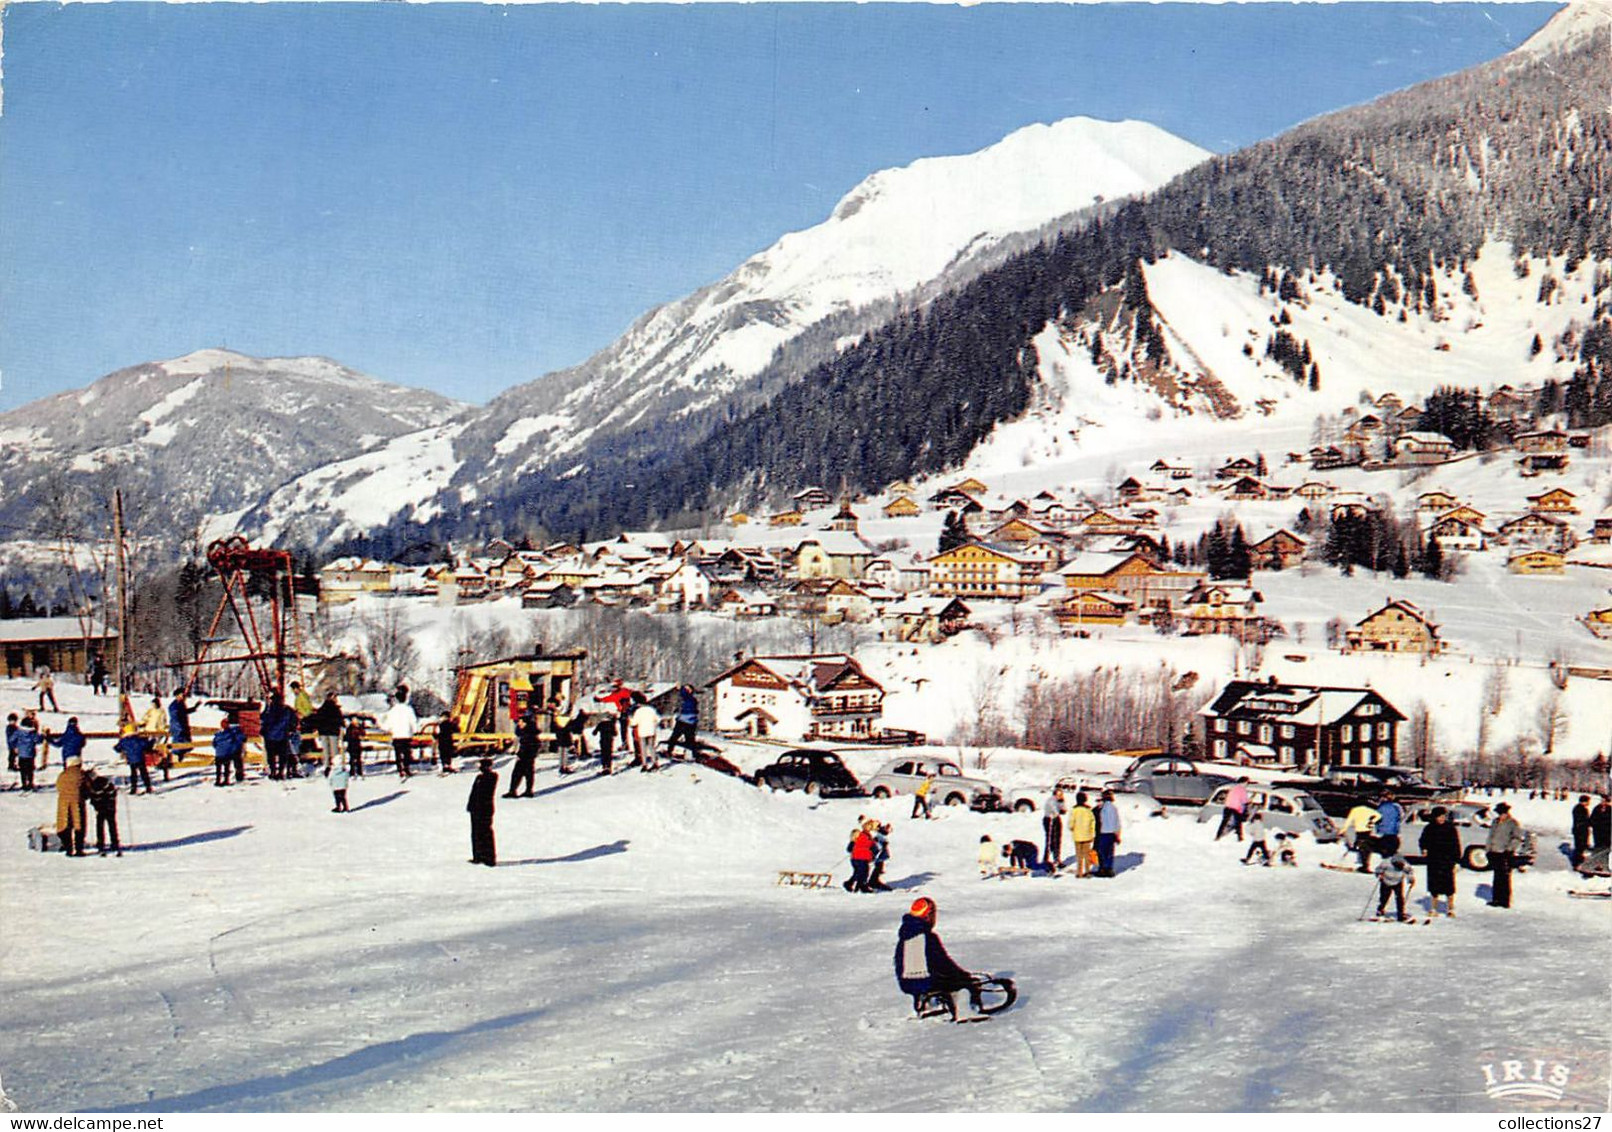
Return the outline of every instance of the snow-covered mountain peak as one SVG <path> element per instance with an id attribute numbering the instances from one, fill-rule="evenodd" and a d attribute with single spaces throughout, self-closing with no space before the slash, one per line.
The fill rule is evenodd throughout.
<path id="1" fill-rule="evenodd" d="M 1574 49 L 1594 34 L 1612 32 L 1612 0 L 1574 0 L 1559 11 L 1538 31 L 1518 48 L 1519 53 L 1538 57 Z"/>

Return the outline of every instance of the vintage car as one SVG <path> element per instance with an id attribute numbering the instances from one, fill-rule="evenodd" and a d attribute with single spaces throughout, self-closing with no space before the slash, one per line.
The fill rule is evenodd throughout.
<path id="1" fill-rule="evenodd" d="M 1248 806 L 1244 814 L 1250 816 L 1257 811 L 1264 811 L 1267 827 L 1295 835 L 1312 834 L 1318 842 L 1326 843 L 1338 841 L 1342 834 L 1333 822 L 1322 810 L 1318 802 L 1306 792 L 1289 787 L 1270 786 L 1260 783 L 1248 783 Z M 1224 809 L 1224 801 L 1232 786 L 1226 784 L 1215 791 L 1198 815 L 1198 822 L 1219 821 Z"/>
<path id="2" fill-rule="evenodd" d="M 856 777 L 845 765 L 838 754 L 830 750 L 800 748 L 788 751 L 771 764 L 758 770 L 753 777 L 758 786 L 770 789 L 788 791 L 798 790 L 827 797 L 862 795 L 863 791 Z"/>
<path id="3" fill-rule="evenodd" d="M 1108 789 L 1146 795 L 1161 803 L 1202 806 L 1217 789 L 1236 781 L 1231 775 L 1203 770 L 1200 765 L 1190 760 L 1166 755 L 1156 755 L 1137 759 L 1127 767 L 1121 778 L 1107 784 Z"/>
<path id="4" fill-rule="evenodd" d="M 1002 809 L 1002 792 L 990 782 L 965 775 L 959 765 L 951 760 L 925 756 L 903 756 L 889 761 L 863 783 L 865 791 L 877 798 L 887 798 L 893 795 L 913 793 L 930 775 L 935 778 L 929 794 L 930 804 L 967 805 L 976 810 L 987 811 Z"/>
<path id="5" fill-rule="evenodd" d="M 1392 792 L 1403 806 L 1424 802 L 1452 802 L 1458 800 L 1459 790 L 1429 782 L 1418 768 L 1393 766 L 1344 766 L 1329 766 L 1321 777 L 1277 781 L 1274 785 L 1291 787 L 1307 791 L 1318 801 L 1326 813 L 1334 817 L 1343 817 L 1359 803 L 1374 804 L 1384 792 Z"/>
<path id="6" fill-rule="evenodd" d="M 1443 804 L 1450 813 L 1450 819 L 1457 831 L 1462 849 L 1461 864 L 1471 871 L 1488 871 L 1487 841 L 1495 816 L 1490 806 L 1482 803 L 1461 801 Z M 1424 860 L 1420 848 L 1420 838 L 1431 819 L 1430 814 L 1436 803 L 1405 804 L 1400 839 L 1400 852 L 1408 861 L 1419 863 Z M 1521 870 L 1537 861 L 1537 837 L 1524 827 L 1523 832 L 1524 842 L 1521 851 L 1513 855 L 1514 868 Z"/>

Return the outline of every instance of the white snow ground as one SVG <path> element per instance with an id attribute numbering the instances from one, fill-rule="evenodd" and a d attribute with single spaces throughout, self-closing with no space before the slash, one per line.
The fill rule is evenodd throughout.
<path id="1" fill-rule="evenodd" d="M 560 779 L 550 765 L 538 774 L 538 799 L 498 802 L 499 869 L 467 865 L 466 776 L 355 779 L 350 816 L 333 815 L 322 779 L 213 789 L 205 772 L 180 773 L 155 796 L 122 800 L 132 850 L 122 858 L 71 860 L 25 850 L 25 829 L 53 819 L 53 796 L 0 793 L 0 1076 L 23 1110 L 291 1111 L 692 1110 L 1516 1110 L 1485 1096 L 1481 1065 L 1502 1057 L 1553 1057 L 1572 1070 L 1566 1107 L 1600 1110 L 1608 1104 L 1607 903 L 1571 900 L 1558 849 L 1567 804 L 1520 802 L 1521 817 L 1541 833 L 1543 866 L 1520 877 L 1515 911 L 1482 907 L 1487 880 L 1462 872 L 1459 919 L 1415 927 L 1355 923 L 1370 886 L 1359 876 L 1316 868 L 1338 850 L 1303 844 L 1301 869 L 1247 869 L 1188 812 L 1153 819 L 1127 799 L 1120 875 L 1112 880 L 976 879 L 979 835 L 1037 837 L 1035 818 L 946 811 L 935 822 L 909 822 L 906 803 L 771 795 L 703 770 Z M 941 933 L 960 962 L 1015 977 L 1022 993 L 1014 1010 L 980 1027 L 913 1021 L 890 973 L 895 927 L 917 892 L 939 900 Z M 844 870 L 842 849 L 851 821 L 864 810 L 895 823 L 888 896 L 774 887 L 779 867 Z M 1111 758 L 1000 753 L 989 768 L 1006 786 L 1047 781 L 1076 765 L 1101 774 Z M 728 752 L 752 769 L 771 752 L 732 744 Z M 0 682 L 7 709 L 26 703 L 25 684 Z M 86 714 L 94 701 L 73 686 L 63 705 Z M 106 743 L 93 743 L 90 761 L 111 761 Z M 853 756 L 863 774 L 883 755 Z"/>

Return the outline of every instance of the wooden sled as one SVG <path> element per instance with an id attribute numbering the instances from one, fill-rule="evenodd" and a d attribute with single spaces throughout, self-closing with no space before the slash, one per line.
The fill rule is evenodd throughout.
<path id="1" fill-rule="evenodd" d="M 775 885 L 801 887 L 811 889 L 826 889 L 833 883 L 833 874 L 825 872 L 812 872 L 792 870 L 779 870 Z"/>

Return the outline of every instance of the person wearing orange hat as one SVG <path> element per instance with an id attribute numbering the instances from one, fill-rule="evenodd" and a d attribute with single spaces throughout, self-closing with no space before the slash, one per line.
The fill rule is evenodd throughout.
<path id="1" fill-rule="evenodd" d="M 135 725 L 131 723 L 123 726 L 120 738 L 114 748 L 124 759 L 128 767 L 131 796 L 138 793 L 142 780 L 148 795 L 154 792 L 148 766 L 148 757 L 152 748 L 151 740 L 139 732 Z"/>
<path id="2" fill-rule="evenodd" d="M 982 1013 L 979 978 L 959 966 L 949 955 L 934 929 L 938 907 L 930 897 L 918 897 L 900 924 L 894 958 L 896 978 L 902 991 L 916 997 L 937 992 L 950 996 L 959 990 L 968 990 L 971 1007 L 976 1015 Z"/>

